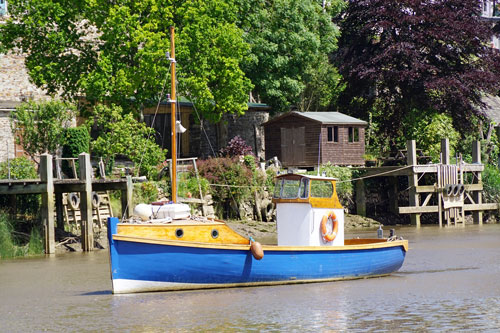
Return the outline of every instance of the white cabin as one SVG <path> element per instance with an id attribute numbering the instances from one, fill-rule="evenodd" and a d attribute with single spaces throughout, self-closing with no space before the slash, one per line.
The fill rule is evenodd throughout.
<path id="1" fill-rule="evenodd" d="M 277 211 L 277 230 L 279 246 L 344 246 L 344 210 L 338 199 L 335 183 L 337 179 L 325 177 L 293 174 L 285 174 L 277 176 L 273 198 Z M 333 234 L 333 228 L 336 222 L 337 232 Z M 325 224 L 322 231 L 322 223 Z M 328 238 L 334 238 L 329 242 Z"/>

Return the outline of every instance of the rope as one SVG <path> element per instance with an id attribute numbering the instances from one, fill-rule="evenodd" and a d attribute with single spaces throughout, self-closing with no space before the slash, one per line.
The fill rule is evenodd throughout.
<path id="1" fill-rule="evenodd" d="M 337 183 L 354 182 L 352 181 L 362 180 L 375 177 L 381 176 L 387 174 L 393 173 L 399 171 L 410 168 L 411 168 L 415 165 L 409 165 L 404 167 L 388 171 L 377 174 L 361 177 L 351 179 L 342 181 L 337 181 Z"/>

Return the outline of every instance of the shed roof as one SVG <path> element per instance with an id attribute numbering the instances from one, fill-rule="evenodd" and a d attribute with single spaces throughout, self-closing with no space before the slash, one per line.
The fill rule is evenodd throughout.
<path id="1" fill-rule="evenodd" d="M 491 95 L 486 95 L 482 97 L 482 102 L 486 104 L 486 106 L 482 108 L 480 109 L 485 112 L 488 118 L 498 124 L 500 124 L 500 97 Z"/>
<path id="2" fill-rule="evenodd" d="M 273 123 L 289 116 L 294 115 L 308 119 L 323 124 L 343 124 L 358 125 L 362 125 L 366 126 L 367 122 L 344 114 L 339 112 L 332 112 L 328 111 L 322 112 L 303 112 L 293 111 L 281 115 L 272 119 L 262 125 Z"/>

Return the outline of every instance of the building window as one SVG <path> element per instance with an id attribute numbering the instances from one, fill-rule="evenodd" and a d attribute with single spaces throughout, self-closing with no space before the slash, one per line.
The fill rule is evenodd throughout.
<path id="1" fill-rule="evenodd" d="M 338 126 L 335 126 L 331 127 L 327 127 L 327 141 L 330 142 L 338 142 Z"/>
<path id="2" fill-rule="evenodd" d="M 5 0 L 0 0 L 0 16 L 6 15 L 7 13 L 7 4 Z"/>
<path id="3" fill-rule="evenodd" d="M 348 130 L 348 141 L 351 142 L 359 142 L 359 128 L 355 127 L 349 127 Z"/>

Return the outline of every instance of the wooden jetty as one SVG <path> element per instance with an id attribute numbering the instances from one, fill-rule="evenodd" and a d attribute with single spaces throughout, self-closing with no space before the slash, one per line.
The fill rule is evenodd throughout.
<path id="1" fill-rule="evenodd" d="M 125 178 L 112 180 L 104 179 L 93 179 L 89 153 L 81 153 L 79 157 L 79 179 L 53 179 L 53 157 L 49 154 L 42 154 L 40 158 L 39 179 L 9 180 L 0 180 L 0 194 L 14 195 L 25 194 L 41 194 L 42 201 L 41 214 L 44 231 L 45 253 L 50 254 L 55 253 L 55 211 L 57 211 L 57 225 L 61 227 L 64 225 L 63 218 L 63 193 L 79 192 L 80 196 L 80 204 L 81 218 L 80 222 L 82 251 L 90 251 L 94 249 L 92 200 L 92 191 L 122 190 L 121 200 L 123 217 L 131 217 L 132 205 L 132 194 L 133 188 L 131 175 Z"/>
<path id="2" fill-rule="evenodd" d="M 415 140 L 408 140 L 407 145 L 406 156 L 406 166 L 395 166 L 360 168 L 355 168 L 364 172 L 363 178 L 356 181 L 356 198 L 357 214 L 364 216 L 366 215 L 365 187 L 364 180 L 369 177 L 389 177 L 390 184 L 392 184 L 389 194 L 390 205 L 389 210 L 394 213 L 405 214 L 410 214 L 412 224 L 420 228 L 420 218 L 422 213 L 438 213 L 439 226 L 443 226 L 443 219 L 445 219 L 448 225 L 461 223 L 463 226 L 465 212 L 472 212 L 473 222 L 479 224 L 483 224 L 483 210 L 499 210 L 499 203 L 482 203 L 482 196 L 483 185 L 481 176 L 484 166 L 481 162 L 481 156 L 480 141 L 474 141 L 472 149 L 472 163 L 461 163 L 450 166 L 449 143 L 448 139 L 442 139 L 441 144 L 441 151 L 442 161 L 438 164 L 418 164 Z M 397 198 L 397 176 L 407 176 L 409 183 L 409 207 L 398 207 Z M 423 184 L 423 174 L 434 174 L 437 182 L 430 184 Z M 445 191 L 454 185 L 462 185 L 463 189 L 452 196 Z M 466 173 L 472 174 L 472 183 L 464 184 L 463 180 Z M 436 202 L 438 205 L 429 205 L 430 202 Z"/>

